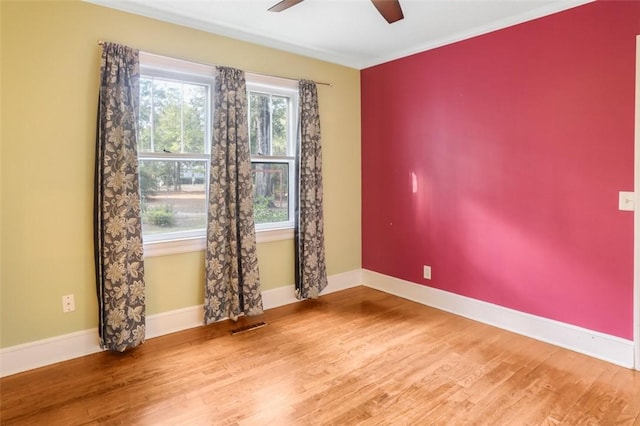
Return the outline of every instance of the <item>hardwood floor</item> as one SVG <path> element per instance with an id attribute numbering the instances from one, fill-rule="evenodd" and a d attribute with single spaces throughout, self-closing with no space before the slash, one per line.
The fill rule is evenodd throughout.
<path id="1" fill-rule="evenodd" d="M 149 340 L 143 346 L 124 354 L 100 353 L 0 379 L 2 425 L 67 425 L 96 424 L 131 425 L 381 425 L 465 425 L 552 425 L 559 424 L 640 425 L 640 373 L 437 310 L 362 286 L 312 300 L 271 310 L 264 315 L 235 323 L 227 321 Z M 231 336 L 230 330 L 255 321 L 265 321 L 267 326 Z"/>

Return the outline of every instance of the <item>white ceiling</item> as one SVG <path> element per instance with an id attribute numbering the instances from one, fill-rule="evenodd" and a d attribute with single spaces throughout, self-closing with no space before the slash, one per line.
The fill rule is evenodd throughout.
<path id="1" fill-rule="evenodd" d="M 523 22 L 587 3 L 593 0 L 400 0 L 405 19 L 390 25 L 380 16 L 370 0 L 307 0 L 280 13 L 268 12 L 268 8 L 279 0 L 85 0 L 93 3 L 190 27 L 359 69 L 371 66 Z"/>

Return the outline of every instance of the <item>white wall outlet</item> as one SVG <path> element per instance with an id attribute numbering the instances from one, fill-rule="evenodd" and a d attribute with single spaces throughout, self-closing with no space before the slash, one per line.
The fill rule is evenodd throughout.
<path id="1" fill-rule="evenodd" d="M 426 265 L 424 265 L 423 268 L 423 277 L 426 279 L 430 280 L 431 278 L 431 267 Z"/>
<path id="2" fill-rule="evenodd" d="M 75 305 L 74 296 L 75 295 L 71 294 L 70 295 L 66 295 L 62 297 L 63 311 L 64 313 L 75 311 Z"/>
<path id="3" fill-rule="evenodd" d="M 633 211 L 635 208 L 635 193 L 633 192 L 619 191 L 619 210 L 626 211 Z"/>

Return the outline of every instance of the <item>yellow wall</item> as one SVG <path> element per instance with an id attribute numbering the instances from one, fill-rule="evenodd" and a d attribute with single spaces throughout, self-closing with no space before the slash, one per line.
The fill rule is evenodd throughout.
<path id="1" fill-rule="evenodd" d="M 324 163 L 326 248 L 329 275 L 360 268 L 360 90 L 359 71 L 85 3 L 75 2 L 12 2 L 3 0 L 1 4 L 1 178 L 1 303 L 0 348 L 97 327 L 97 315 L 93 260 L 92 220 L 95 130 L 100 51 L 97 40 L 115 41 L 150 52 L 206 63 L 232 66 L 254 72 L 332 82 L 334 87 L 319 86 Z M 201 304 L 203 299 L 203 252 L 147 258 L 147 314 L 154 314 Z M 291 240 L 261 244 L 258 250 L 263 290 L 293 284 L 293 249 Z M 76 312 L 62 314 L 61 296 L 73 293 L 76 297 Z"/>

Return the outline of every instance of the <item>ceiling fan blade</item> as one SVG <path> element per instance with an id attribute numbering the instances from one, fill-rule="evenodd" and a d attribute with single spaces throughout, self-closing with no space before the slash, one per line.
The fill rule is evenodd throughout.
<path id="1" fill-rule="evenodd" d="M 390 24 L 403 19 L 404 17 L 399 1 L 400 0 L 371 0 L 374 5 L 380 13 Z"/>
<path id="2" fill-rule="evenodd" d="M 280 12 L 285 10 L 303 1 L 304 0 L 282 0 L 270 8 L 269 7 L 268 11 L 275 12 Z"/>

